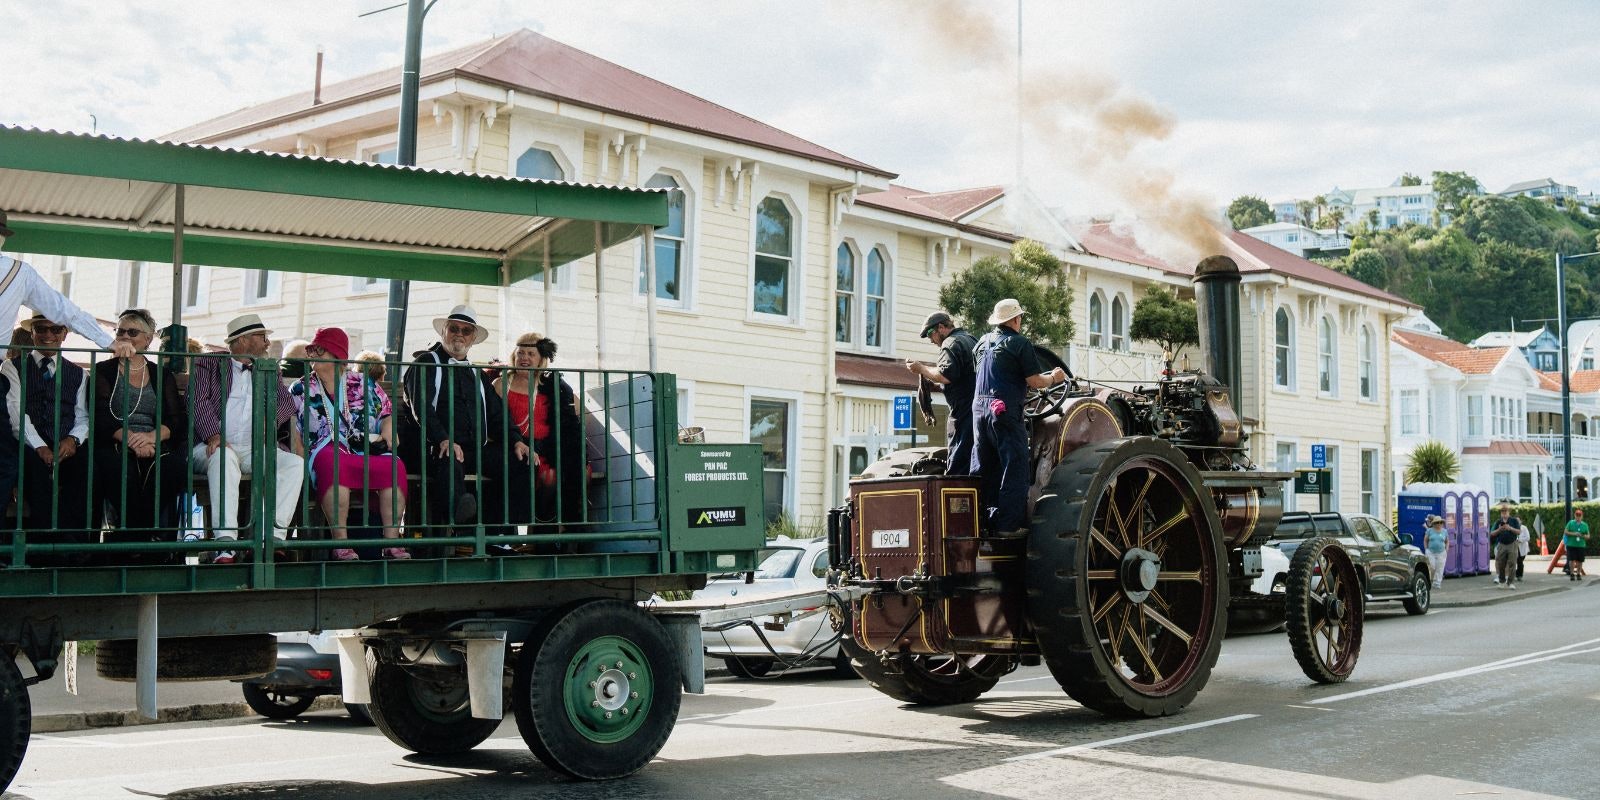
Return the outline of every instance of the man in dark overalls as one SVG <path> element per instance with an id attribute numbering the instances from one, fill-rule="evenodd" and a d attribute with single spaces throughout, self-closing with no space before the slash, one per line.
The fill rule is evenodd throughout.
<path id="1" fill-rule="evenodd" d="M 1028 435 L 1023 416 L 1023 402 L 1028 388 L 1042 389 L 1067 380 L 1061 367 L 1043 374 L 1032 344 L 1019 333 L 1024 310 L 1016 299 L 998 301 L 988 321 L 996 328 L 979 340 L 976 349 L 976 382 L 972 408 L 975 436 L 972 471 L 981 477 L 980 494 L 989 531 L 1002 537 L 1025 534 L 1028 486 L 1031 478 Z"/>
<path id="2" fill-rule="evenodd" d="M 948 314 L 942 311 L 931 314 L 925 321 L 921 335 L 940 348 L 937 364 L 934 368 L 913 359 L 905 362 L 908 370 L 941 387 L 949 410 L 947 430 L 947 475 L 968 475 L 971 468 L 973 443 L 972 400 L 975 383 L 975 355 L 976 340 L 971 334 L 956 326 Z"/>

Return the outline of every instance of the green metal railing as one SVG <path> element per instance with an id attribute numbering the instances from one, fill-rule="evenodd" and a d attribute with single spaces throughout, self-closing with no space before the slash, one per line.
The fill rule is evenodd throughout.
<path id="1" fill-rule="evenodd" d="M 237 495 L 246 512 L 244 521 L 208 479 L 197 414 L 198 371 L 234 375 L 230 354 L 148 353 L 145 386 L 133 386 L 128 363 L 118 364 L 116 380 L 97 383 L 107 352 L 36 349 L 83 363 L 84 414 L 55 405 L 41 422 L 60 432 L 86 426 L 83 445 L 72 458 L 82 459 L 83 484 L 29 451 L 25 425 L 16 445 L 19 495 L 10 524 L 4 574 L 37 568 L 168 566 L 186 559 L 201 572 L 229 568 L 203 563 L 213 554 L 231 551 L 243 563 L 248 586 L 271 588 L 285 559 L 321 570 L 356 569 L 373 559 L 329 560 L 332 549 L 407 548 L 414 560 L 474 560 L 498 553 L 560 560 L 615 552 L 662 553 L 664 484 L 658 471 L 676 431 L 675 390 L 671 376 L 629 371 L 499 369 L 501 390 L 516 383 L 530 390 L 527 416 L 531 417 L 540 397 L 561 407 L 545 439 L 531 442 L 534 421 L 513 418 L 512 407 L 474 364 L 404 364 L 407 381 L 374 382 L 363 377 L 360 392 L 387 391 L 394 412 L 388 423 L 378 425 L 347 402 L 346 377 L 354 361 L 305 360 L 308 375 L 287 392 L 278 359 L 257 359 L 250 363 L 250 402 L 248 492 Z M 276 541 L 280 446 L 309 456 L 323 431 L 334 473 L 358 471 L 360 484 L 329 496 L 310 458 L 297 459 L 301 487 L 289 538 Z M 29 415 L 28 397 L 59 397 L 71 381 L 70 368 L 57 369 L 45 391 L 24 367 L 17 372 L 18 415 Z M 153 452 L 147 456 L 123 444 L 138 434 L 132 423 L 141 400 L 153 395 Z M 455 505 L 438 483 L 461 479 L 478 500 L 475 518 L 466 522 L 442 513 Z M 462 446 L 464 459 L 435 466 L 423 454 L 445 429 Z M 220 383 L 215 412 L 223 446 L 229 446 L 228 383 Z M 437 398 L 415 396 L 438 381 L 475 389 L 479 396 L 443 390 Z M 280 402 L 295 402 L 294 424 L 285 436 L 277 424 Z M 386 516 L 396 541 L 359 539 Z M 394 457 L 367 455 L 376 428 Z M 208 525 L 198 526 L 192 518 L 196 504 L 209 507 Z M 384 495 L 376 490 L 382 483 L 398 487 Z M 180 372 L 188 375 L 187 387 L 178 390 Z M 180 404 L 169 397 L 174 390 L 186 395 Z M 232 529 L 239 539 L 216 538 Z M 515 444 L 527 440 L 527 455 Z"/>

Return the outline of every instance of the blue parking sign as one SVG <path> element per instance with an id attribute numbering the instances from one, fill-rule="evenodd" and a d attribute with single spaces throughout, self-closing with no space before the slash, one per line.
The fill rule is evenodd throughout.
<path id="1" fill-rule="evenodd" d="M 1311 461 L 1313 469 L 1324 469 L 1327 465 L 1327 460 L 1326 445 L 1320 444 L 1313 444 L 1311 447 Z"/>
<path id="2" fill-rule="evenodd" d="M 895 396 L 893 400 L 893 429 L 898 430 L 907 430 L 913 428 L 912 419 L 912 396 Z"/>

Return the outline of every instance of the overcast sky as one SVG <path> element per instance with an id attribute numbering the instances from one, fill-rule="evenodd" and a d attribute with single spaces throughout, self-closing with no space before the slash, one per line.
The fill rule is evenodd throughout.
<path id="1" fill-rule="evenodd" d="M 1131 173 L 1167 175 L 1183 190 L 1218 206 L 1242 192 L 1274 199 L 1389 183 L 1404 171 L 1467 170 L 1495 191 L 1514 181 L 1547 177 L 1600 191 L 1600 40 L 1600 4 L 1581 0 L 1526 2 L 1383 3 L 1185 2 L 1125 0 L 1025 0 L 1022 64 L 1029 97 L 1025 170 L 1034 192 L 1074 214 L 1139 211 L 1140 200 L 1121 183 Z M 931 191 L 1013 182 L 1016 0 L 609 0 L 440 0 L 427 19 L 426 53 L 527 27 L 900 175 L 899 182 Z M 357 19 L 357 14 L 399 1 L 0 0 L 5 36 L 0 123 L 87 131 L 95 114 L 100 132 L 147 137 L 310 86 L 316 44 L 327 46 L 326 81 L 400 65 L 404 11 Z M 1127 123 L 1118 107 L 1144 111 L 1106 140 L 1103 125 Z"/>

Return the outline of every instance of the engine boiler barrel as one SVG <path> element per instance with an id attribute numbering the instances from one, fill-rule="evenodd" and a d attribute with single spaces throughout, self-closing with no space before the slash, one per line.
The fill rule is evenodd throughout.
<path id="1" fill-rule="evenodd" d="M 1216 255 L 1205 258 L 1197 266 L 1194 279 L 1199 327 L 1199 343 L 1205 359 L 1204 370 L 1227 387 L 1233 403 L 1239 402 L 1242 376 L 1240 329 L 1240 273 L 1236 263 L 1228 256 Z"/>

